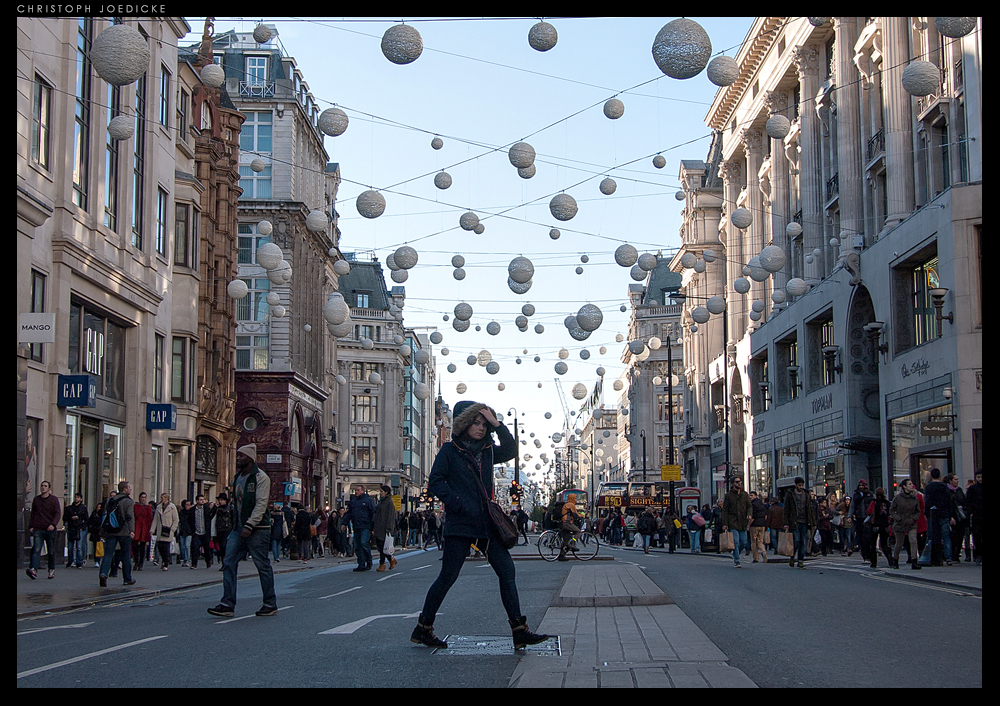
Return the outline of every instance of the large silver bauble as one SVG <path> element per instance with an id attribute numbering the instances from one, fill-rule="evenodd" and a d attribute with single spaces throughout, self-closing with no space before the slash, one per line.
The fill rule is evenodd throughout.
<path id="1" fill-rule="evenodd" d="M 707 33 L 697 22 L 684 18 L 680 18 L 666 24 L 657 34 L 652 47 L 652 54 L 655 62 L 662 72 L 671 78 L 684 79 L 694 77 L 705 68 L 711 56 L 711 41 Z"/>
<path id="2" fill-rule="evenodd" d="M 408 25 L 399 24 L 391 26 L 384 34 L 381 43 L 381 49 L 386 58 L 393 63 L 399 65 L 409 64 L 417 59 L 423 51 L 422 38 L 416 29 Z"/>

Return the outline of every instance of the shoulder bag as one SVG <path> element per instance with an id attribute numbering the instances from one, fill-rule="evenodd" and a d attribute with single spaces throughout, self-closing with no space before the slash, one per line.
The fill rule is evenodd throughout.
<path id="1" fill-rule="evenodd" d="M 518 543 L 518 533 L 516 527 L 509 517 L 497 503 L 490 499 L 486 492 L 479 473 L 477 471 L 476 476 L 477 481 L 487 503 L 487 510 L 490 521 L 495 531 L 497 539 L 504 548 L 509 550 Z"/>

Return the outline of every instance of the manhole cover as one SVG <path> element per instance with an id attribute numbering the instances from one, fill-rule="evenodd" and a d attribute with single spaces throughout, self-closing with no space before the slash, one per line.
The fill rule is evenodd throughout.
<path id="1" fill-rule="evenodd" d="M 508 636 L 475 636 L 449 635 L 444 638 L 449 647 L 435 649 L 433 654 L 450 655 L 501 655 L 518 654 L 523 651 L 514 652 L 512 638 Z M 524 648 L 523 653 L 557 656 L 561 655 L 559 636 L 553 636 L 544 642 Z"/>

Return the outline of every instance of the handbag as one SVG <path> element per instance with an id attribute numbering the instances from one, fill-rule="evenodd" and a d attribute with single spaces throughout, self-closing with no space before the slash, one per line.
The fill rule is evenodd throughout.
<path id="1" fill-rule="evenodd" d="M 498 540 L 503 547 L 508 550 L 518 543 L 518 533 L 514 524 L 510 518 L 497 503 L 489 499 L 484 486 L 478 472 L 475 475 L 482 493 L 487 502 L 487 513 L 494 529 Z"/>
<path id="2" fill-rule="evenodd" d="M 104 544 L 103 540 L 100 540 L 95 543 L 95 558 L 103 558 L 104 554 Z"/>
<path id="3" fill-rule="evenodd" d="M 702 515 L 696 512 L 692 514 L 691 518 L 694 523 L 699 527 L 705 527 L 706 521 Z"/>
<path id="4" fill-rule="evenodd" d="M 794 555 L 794 540 L 792 532 L 779 532 L 778 536 L 777 555 L 790 557 Z"/>
<path id="5" fill-rule="evenodd" d="M 675 528 L 679 530 L 682 526 L 682 524 L 679 519 L 674 519 L 673 523 Z"/>

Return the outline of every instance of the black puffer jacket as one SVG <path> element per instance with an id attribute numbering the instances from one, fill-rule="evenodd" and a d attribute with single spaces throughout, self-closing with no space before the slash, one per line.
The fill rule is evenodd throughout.
<path id="1" fill-rule="evenodd" d="M 493 499 L 493 486 L 492 469 L 495 464 L 502 464 L 514 458 L 517 452 L 516 444 L 509 430 L 502 424 L 490 430 L 496 433 L 500 443 L 495 445 L 490 434 L 483 440 L 481 450 L 467 441 L 452 441 L 444 443 L 436 458 L 428 482 L 428 490 L 444 503 L 447 515 L 447 521 L 444 526 L 444 536 L 456 536 L 482 538 L 490 536 L 489 522 L 486 510 L 486 500 L 477 480 L 477 475 L 482 482 L 486 495 Z M 456 415 L 453 430 L 460 428 L 463 433 L 472 422 L 466 423 L 466 416 L 475 417 L 485 405 L 462 405 L 460 401 L 456 406 Z"/>

